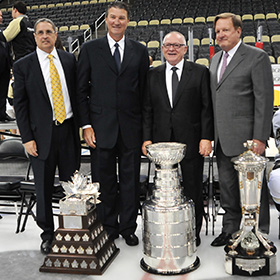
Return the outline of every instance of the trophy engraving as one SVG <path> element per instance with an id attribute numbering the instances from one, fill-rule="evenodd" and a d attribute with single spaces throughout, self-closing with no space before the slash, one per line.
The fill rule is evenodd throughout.
<path id="1" fill-rule="evenodd" d="M 243 145 L 249 149 L 239 156 L 232 159 L 234 163 L 239 175 L 240 195 L 242 214 L 241 225 L 241 229 L 232 235 L 232 238 L 229 243 L 225 248 L 226 253 L 225 264 L 226 272 L 232 274 L 253 276 L 262 275 L 271 275 L 276 273 L 276 264 L 274 264 L 276 260 L 276 248 L 273 243 L 258 230 L 260 203 L 260 199 L 263 175 L 268 159 L 258 155 L 252 151 L 253 147 L 253 141 L 249 140 Z"/>
<path id="2" fill-rule="evenodd" d="M 196 269 L 200 263 L 200 259 L 196 256 L 195 233 L 195 223 L 194 206 L 192 200 L 187 200 L 183 195 L 179 177 L 178 164 L 185 155 L 186 145 L 179 143 L 155 143 L 147 146 L 147 156 L 156 164 L 154 183 L 152 196 L 144 202 L 142 215 L 143 223 L 143 250 L 144 256 L 140 263 L 142 269 L 150 273 L 166 275 L 183 274 Z"/>
<path id="3" fill-rule="evenodd" d="M 67 273 L 74 274 L 101 275 L 115 258 L 119 252 L 113 241 L 109 240 L 107 234 L 97 218 L 96 207 L 96 203 L 98 203 L 99 187 L 99 183 L 87 183 L 87 177 L 76 171 L 72 178 L 72 182 L 63 182 L 62 185 L 66 193 L 66 197 L 60 200 L 59 228 L 55 232 L 51 251 L 45 259 L 43 264 L 40 269 L 41 272 Z"/>

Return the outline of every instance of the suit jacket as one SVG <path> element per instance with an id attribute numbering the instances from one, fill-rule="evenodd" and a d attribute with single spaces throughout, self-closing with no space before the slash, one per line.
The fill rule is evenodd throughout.
<path id="1" fill-rule="evenodd" d="M 9 51 L 8 47 L 6 43 L 0 42 L 0 61 L 1 65 L 0 70 L 0 76 L 2 76 L 2 73 L 10 72 L 11 62 L 9 55 Z"/>
<path id="2" fill-rule="evenodd" d="M 14 84 L 14 104 L 18 127 L 19 127 L 23 143 L 33 140 L 37 141 L 36 142 L 39 156 L 38 159 L 45 160 L 48 156 L 50 150 L 53 124 L 53 112 L 40 65 L 37 54 L 38 53 L 34 52 L 15 62 L 13 70 L 15 79 Z M 76 89 L 76 61 L 74 56 L 66 52 L 59 50 L 57 50 L 64 71 L 74 117 L 77 116 L 77 111 L 75 99 Z M 80 159 L 80 143 L 78 129 L 78 124 L 76 124 L 74 132 L 76 141 L 76 147 L 77 159 Z"/>
<path id="3" fill-rule="evenodd" d="M 212 59 L 210 70 L 211 87 L 214 110 L 215 134 L 215 144 L 219 140 L 224 154 L 228 156 L 233 156 L 241 154 L 244 150 L 243 143 L 251 139 L 256 139 L 265 141 L 269 138 L 271 130 L 271 123 L 273 111 L 273 81 L 270 60 L 265 52 L 257 48 L 241 43 L 238 49 L 226 69 L 220 82 L 217 84 L 217 71 L 222 55 L 222 51 L 218 52 Z"/>
<path id="4" fill-rule="evenodd" d="M 142 135 L 142 103 L 144 90 L 146 82 L 146 76 L 149 66 L 149 62 L 147 49 L 141 44 L 125 37 L 125 48 L 120 73 L 118 73 L 116 65 L 106 37 L 85 43 L 82 47 L 78 63 L 78 100 L 80 123 L 81 126 L 91 124 L 94 130 L 98 146 L 102 148 L 112 148 L 116 143 L 119 131 L 127 148 L 135 148 L 141 145 Z"/>
<path id="5" fill-rule="evenodd" d="M 176 141 L 187 144 L 187 150 L 186 157 L 191 158 L 199 156 L 199 143 L 201 139 L 213 140 L 213 117 L 209 78 L 209 70 L 204 66 L 185 61 L 181 77 L 174 102 L 173 108 L 171 107 L 167 92 L 165 76 L 166 65 L 164 64 L 149 71 L 147 90 L 145 97 L 143 111 L 143 141 L 151 140 L 153 142 L 171 141 L 172 130 Z"/>

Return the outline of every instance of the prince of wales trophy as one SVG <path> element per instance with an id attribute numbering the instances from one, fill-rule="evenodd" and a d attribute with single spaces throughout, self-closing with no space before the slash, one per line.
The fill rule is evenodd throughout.
<path id="1" fill-rule="evenodd" d="M 225 247 L 226 254 L 225 259 L 225 269 L 227 273 L 235 275 L 255 276 L 266 275 L 271 275 L 276 273 L 276 248 L 271 241 L 260 232 L 258 228 L 260 204 L 260 198 L 262 185 L 263 175 L 268 159 L 258 155 L 252 151 L 254 143 L 250 139 L 243 145 L 249 149 L 239 156 L 232 159 L 235 165 L 235 169 L 238 171 L 242 214 L 241 229 L 232 235 L 232 238 Z"/>

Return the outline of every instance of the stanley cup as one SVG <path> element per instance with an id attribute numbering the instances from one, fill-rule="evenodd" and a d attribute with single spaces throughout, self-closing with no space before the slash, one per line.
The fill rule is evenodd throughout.
<path id="1" fill-rule="evenodd" d="M 143 203 L 143 246 L 144 256 L 141 262 L 142 269 L 150 273 L 166 275 L 183 274 L 191 271 L 197 268 L 200 263 L 199 259 L 196 255 L 195 230 L 195 222 L 194 205 L 192 200 L 188 200 L 184 197 L 180 183 L 180 179 L 178 167 L 178 163 L 184 158 L 186 150 L 186 145 L 179 143 L 158 143 L 147 146 L 147 157 L 155 163 L 155 174 L 153 190 L 151 197 Z"/>

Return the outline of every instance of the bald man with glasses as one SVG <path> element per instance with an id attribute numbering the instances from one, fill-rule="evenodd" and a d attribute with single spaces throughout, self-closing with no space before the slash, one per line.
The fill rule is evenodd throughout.
<path id="1" fill-rule="evenodd" d="M 186 61 L 184 57 L 187 51 L 186 41 L 183 35 L 178 32 L 171 32 L 164 37 L 162 49 L 166 63 L 151 70 L 148 76 L 148 84 L 143 107 L 143 137 L 144 142 L 142 148 L 143 153 L 146 154 L 146 145 L 158 142 L 180 142 L 187 145 L 187 150 L 185 158 L 180 163 L 182 171 L 184 195 L 193 200 L 195 204 L 196 222 L 196 241 L 197 247 L 200 243 L 200 239 L 199 234 L 202 226 L 203 210 L 203 205 L 202 182 L 204 157 L 209 155 L 212 150 L 211 140 L 213 140 L 213 118 L 209 79 L 209 70 L 204 66 Z"/>

